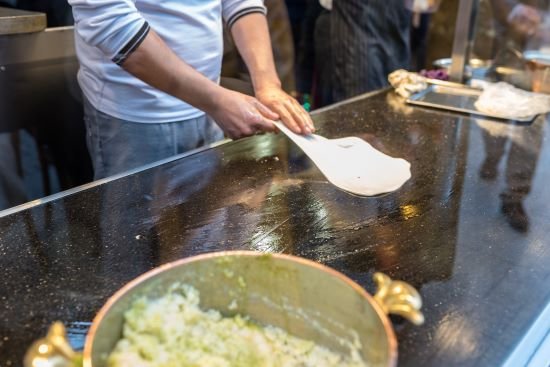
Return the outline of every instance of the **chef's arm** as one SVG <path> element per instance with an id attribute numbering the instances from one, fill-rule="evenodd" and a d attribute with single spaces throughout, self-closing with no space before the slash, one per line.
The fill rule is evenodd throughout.
<path id="1" fill-rule="evenodd" d="M 140 13 L 132 0 L 69 0 L 74 15 L 76 36 L 87 44 L 98 48 L 111 60 L 145 82 L 155 87 L 179 98 L 201 109 L 208 109 L 220 88 L 215 84 L 189 66 L 175 55 L 152 29 Z"/>
<path id="2" fill-rule="evenodd" d="M 264 5 L 262 0 L 222 0 L 222 14 L 228 29 L 231 30 L 235 43 L 249 70 L 255 90 L 269 86 L 280 88 L 281 84 L 275 69 L 266 19 L 267 10 Z"/>
<path id="3" fill-rule="evenodd" d="M 271 131 L 275 129 L 271 120 L 276 120 L 279 116 L 254 98 L 222 88 L 204 76 L 180 59 L 151 28 L 136 8 L 133 0 L 68 0 L 73 9 L 76 34 L 83 42 L 99 49 L 114 62 L 139 79 L 204 111 L 213 117 L 230 138 L 239 138 L 263 131 Z"/>
<path id="4" fill-rule="evenodd" d="M 258 100 L 277 113 L 285 124 L 294 132 L 308 134 L 314 131 L 313 123 L 309 115 L 296 100 L 281 89 L 281 83 L 276 72 L 267 22 L 264 14 L 256 12 L 244 15 L 229 25 L 236 45 L 249 70 L 254 88 L 255 94 Z"/>
<path id="5" fill-rule="evenodd" d="M 254 98 L 221 87 L 204 76 L 179 58 L 162 40 L 155 32 L 151 30 L 140 45 L 125 59 L 121 66 L 130 73 L 150 85 L 176 97 L 208 113 L 231 138 L 239 138 L 247 136 L 263 131 L 274 131 L 273 120 L 277 119 L 278 115 Z"/>
<path id="6" fill-rule="evenodd" d="M 140 45 L 129 55 L 125 59 L 121 65 L 126 71 L 152 86 L 178 98 L 204 111 L 210 111 L 215 106 L 222 88 L 201 74 L 178 57 L 152 29 Z"/>

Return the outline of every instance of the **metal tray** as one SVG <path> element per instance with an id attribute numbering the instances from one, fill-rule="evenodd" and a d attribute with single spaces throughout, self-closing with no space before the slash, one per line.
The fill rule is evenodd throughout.
<path id="1" fill-rule="evenodd" d="M 532 122 L 538 115 L 533 115 L 520 118 L 516 118 L 499 114 L 488 114 L 477 110 L 474 104 L 479 96 L 483 92 L 479 89 L 472 88 L 465 86 L 461 87 L 457 87 L 437 85 L 431 85 L 425 90 L 411 96 L 407 101 L 407 103 L 441 109 L 466 113 L 486 117 L 499 119 L 510 120 L 526 123 Z"/>

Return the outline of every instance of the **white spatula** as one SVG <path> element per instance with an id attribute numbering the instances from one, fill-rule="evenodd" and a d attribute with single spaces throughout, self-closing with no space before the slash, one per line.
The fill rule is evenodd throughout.
<path id="1" fill-rule="evenodd" d="M 332 184 L 345 191 L 362 196 L 372 196 L 397 190 L 411 177 L 410 163 L 403 159 L 391 157 L 377 150 L 365 141 L 357 137 L 349 137 L 337 139 L 329 139 L 313 134 L 306 136 L 295 134 L 280 122 L 276 122 L 277 128 L 298 145 Z"/>

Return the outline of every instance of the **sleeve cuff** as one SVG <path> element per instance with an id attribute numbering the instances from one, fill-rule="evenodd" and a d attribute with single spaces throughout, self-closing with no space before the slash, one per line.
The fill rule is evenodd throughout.
<path id="1" fill-rule="evenodd" d="M 229 17 L 226 22 L 228 28 L 231 28 L 237 20 L 246 15 L 254 13 L 261 13 L 265 15 L 267 10 L 263 7 L 259 6 L 254 6 L 256 7 L 250 7 L 242 9 L 236 12 Z"/>
<path id="2" fill-rule="evenodd" d="M 143 41 L 149 32 L 150 28 L 148 22 L 145 22 L 139 30 L 126 45 L 122 47 L 120 51 L 112 58 L 112 61 L 118 65 L 121 66 L 131 53 L 135 51 Z"/>

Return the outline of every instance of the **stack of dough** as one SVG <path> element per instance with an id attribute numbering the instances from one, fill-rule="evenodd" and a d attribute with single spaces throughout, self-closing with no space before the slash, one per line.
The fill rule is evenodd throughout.
<path id="1" fill-rule="evenodd" d="M 423 90 L 427 88 L 428 84 L 426 78 L 416 73 L 407 71 L 402 69 L 399 69 L 389 74 L 388 79 L 389 82 L 398 94 L 405 98 L 409 97 L 413 94 Z"/>

